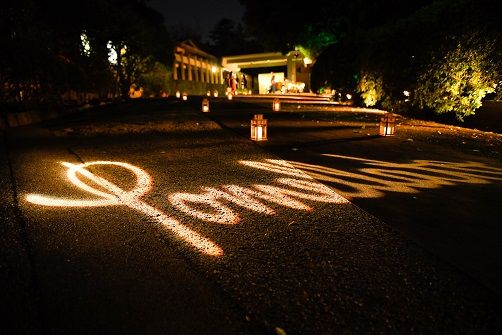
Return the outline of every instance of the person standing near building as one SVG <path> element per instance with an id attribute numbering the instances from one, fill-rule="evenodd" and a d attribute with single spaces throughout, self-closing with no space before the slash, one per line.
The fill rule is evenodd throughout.
<path id="1" fill-rule="evenodd" d="M 275 75 L 274 72 L 271 72 L 271 82 L 270 91 L 271 93 L 275 93 L 276 89 Z"/>
<path id="2" fill-rule="evenodd" d="M 237 85 L 236 74 L 233 74 L 231 77 L 231 91 L 234 96 L 236 91 Z"/>

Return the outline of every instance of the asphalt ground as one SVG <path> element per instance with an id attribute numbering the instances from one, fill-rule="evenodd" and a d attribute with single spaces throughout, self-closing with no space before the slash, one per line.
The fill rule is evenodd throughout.
<path id="1" fill-rule="evenodd" d="M 101 108 L 42 125 L 11 130 L 7 134 L 7 160 L 2 160 L 2 190 L 6 195 L 2 200 L 2 225 L 11 227 L 8 242 L 2 250 L 18 243 L 14 256 L 1 263 L 13 274 L 4 277 L 14 290 L 8 294 L 14 306 L 18 296 L 22 312 L 14 312 L 4 327 L 18 333 L 62 334 L 70 333 L 265 334 L 457 333 L 494 334 L 501 331 L 500 296 L 466 271 L 445 261 L 440 253 L 423 246 L 388 222 L 339 196 L 340 182 L 305 174 L 320 169 L 323 175 L 332 177 L 332 171 L 303 165 L 319 162 L 286 156 L 283 152 L 301 153 L 305 148 L 290 144 L 304 141 L 297 127 L 288 143 L 287 128 L 278 142 L 271 141 L 275 126 L 270 122 L 270 141 L 262 146 L 248 140 L 249 115 L 264 109 L 259 106 L 221 103 L 219 112 L 216 103 L 208 115 L 200 112 L 200 99 L 187 101 L 143 101 Z M 78 207 L 72 200 L 86 200 L 88 205 L 104 197 L 86 192 L 67 179 L 68 168 L 62 162 L 75 164 L 102 162 L 85 169 L 127 191 L 137 188 L 131 165 L 150 177 L 154 184 L 142 192 L 111 197 L 106 206 Z M 209 255 L 173 228 L 175 224 L 158 224 L 164 218 L 170 219 L 220 248 L 221 256 Z M 31 193 L 63 199 L 59 206 L 36 204 L 28 200 Z M 329 151 L 329 169 L 344 168 L 343 151 Z M 369 193 L 367 201 L 384 202 L 377 195 L 382 189 L 374 187 L 351 192 L 357 194 Z M 367 149 L 375 161 L 385 161 L 385 157 L 378 156 L 379 139 L 366 135 L 374 144 Z M 108 194 L 107 184 L 96 178 L 94 184 L 77 172 L 80 178 L 96 190 Z M 341 143 L 323 138 L 309 147 L 339 147 Z M 481 171 L 491 183 L 499 176 L 493 168 Z M 231 202 L 221 194 L 231 189 L 240 191 Z M 349 187 L 355 188 L 357 176 L 348 175 L 346 180 Z M 102 161 L 127 163 L 127 166 L 105 165 Z M 360 140 L 342 144 L 348 150 Z M 11 261 L 17 257 L 25 263 Z M 429 215 L 422 208 L 418 213 Z M 355 134 L 349 126 L 345 131 Z"/>

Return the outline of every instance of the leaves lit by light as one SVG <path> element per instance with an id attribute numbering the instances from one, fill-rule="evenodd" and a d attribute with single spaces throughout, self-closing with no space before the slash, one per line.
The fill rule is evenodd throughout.
<path id="1" fill-rule="evenodd" d="M 85 56 L 90 56 L 91 52 L 91 47 L 87 34 L 84 32 L 82 32 L 82 34 L 80 36 L 82 47 L 82 51 Z"/>

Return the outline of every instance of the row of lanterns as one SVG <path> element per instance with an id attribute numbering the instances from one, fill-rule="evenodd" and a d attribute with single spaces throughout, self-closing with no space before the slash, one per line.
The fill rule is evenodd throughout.
<path id="1" fill-rule="evenodd" d="M 267 119 L 263 119 L 263 114 L 255 114 L 251 122 L 251 140 L 256 141 L 267 141 Z M 390 113 L 385 113 L 380 119 L 379 136 L 394 136 L 396 131 L 396 118 Z M 209 101 L 206 97 L 202 101 L 202 107 L 201 105 L 202 112 L 210 112 Z M 273 111 L 280 111 L 280 99 L 274 99 L 272 105 Z M 228 99 L 232 101 L 232 93 L 228 94 Z"/>

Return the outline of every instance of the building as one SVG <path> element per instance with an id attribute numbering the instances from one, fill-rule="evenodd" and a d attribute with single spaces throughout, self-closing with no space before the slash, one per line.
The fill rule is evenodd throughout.
<path id="1" fill-rule="evenodd" d="M 233 76 L 237 82 L 237 92 L 244 93 L 264 94 L 269 92 L 272 73 L 274 73 L 278 91 L 283 93 L 292 92 L 310 92 L 310 79 L 311 61 L 298 51 L 292 51 L 285 55 L 279 52 L 241 55 L 224 57 L 220 60 L 216 57 L 200 49 L 191 41 L 185 41 L 176 45 L 174 52 L 174 60 L 171 92 L 179 91 L 192 95 L 206 95 L 209 91 L 212 95 L 216 91 L 220 95 L 225 94 L 229 86 L 228 81 L 229 76 Z"/>
<path id="2" fill-rule="evenodd" d="M 204 95 L 210 90 L 213 94 L 216 90 L 219 94 L 223 94 L 226 90 L 226 86 L 223 75 L 223 70 L 217 57 L 209 54 L 200 49 L 192 41 L 185 41 L 176 45 L 174 52 L 172 91 L 176 91 L 185 92 L 192 95 Z"/>

